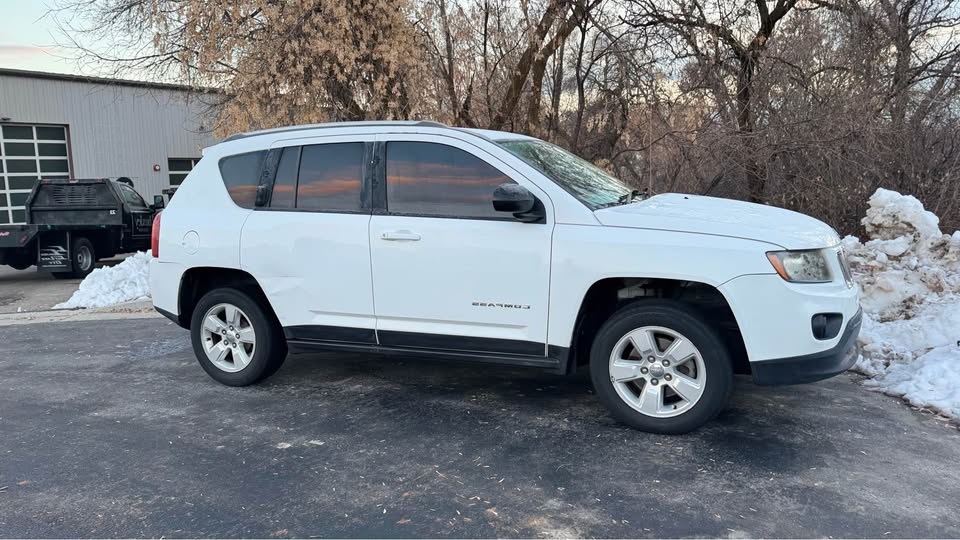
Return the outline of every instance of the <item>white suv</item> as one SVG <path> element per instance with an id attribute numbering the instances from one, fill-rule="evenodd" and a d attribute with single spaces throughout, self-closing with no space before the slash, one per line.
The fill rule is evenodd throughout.
<path id="1" fill-rule="evenodd" d="M 539 368 L 566 375 L 588 365 L 597 394 L 617 419 L 636 428 L 661 433 L 688 432 L 716 415 L 729 397 L 734 373 L 750 374 L 758 385 L 810 382 L 841 373 L 855 362 L 860 313 L 857 290 L 850 280 L 835 231 L 820 221 L 786 210 L 742 202 L 682 194 L 665 194 L 647 198 L 590 164 L 545 141 L 511 133 L 453 128 L 431 122 L 374 122 L 300 126 L 236 135 L 208 149 L 155 223 L 151 287 L 156 309 L 191 332 L 196 356 L 207 373 L 225 385 L 251 385 L 275 373 L 289 351 L 364 351 Z"/>

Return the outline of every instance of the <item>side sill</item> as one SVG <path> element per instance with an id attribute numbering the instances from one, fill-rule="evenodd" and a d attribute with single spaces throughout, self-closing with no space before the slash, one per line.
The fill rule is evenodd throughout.
<path id="1" fill-rule="evenodd" d="M 555 353 L 561 356 L 553 357 L 472 352 L 376 345 L 370 344 L 290 339 L 287 344 L 290 353 L 297 354 L 315 352 L 341 352 L 368 353 L 389 356 L 421 357 L 442 360 L 472 362 L 510 366 L 540 368 L 563 374 L 568 370 L 566 359 L 566 349 L 551 348 L 551 354 Z"/>

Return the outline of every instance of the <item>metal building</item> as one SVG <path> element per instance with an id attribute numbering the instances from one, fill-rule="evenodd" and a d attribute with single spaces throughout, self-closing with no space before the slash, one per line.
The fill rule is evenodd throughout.
<path id="1" fill-rule="evenodd" d="M 210 102 L 219 96 L 214 92 L 200 92 L 183 86 L 7 69 L 0 69 L 0 224 L 25 222 L 24 203 L 35 182 L 41 178 L 89 178 L 128 177 L 147 202 L 168 187 L 178 185 L 201 156 L 201 149 L 217 142 L 211 131 Z"/>

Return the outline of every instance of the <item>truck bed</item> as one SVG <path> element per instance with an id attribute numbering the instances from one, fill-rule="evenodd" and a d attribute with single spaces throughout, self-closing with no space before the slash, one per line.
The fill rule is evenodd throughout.
<path id="1" fill-rule="evenodd" d="M 41 228 L 50 230 L 62 227 L 76 228 L 80 227 L 97 229 L 123 225 L 122 201 L 108 181 L 101 179 L 72 179 L 68 180 L 42 180 L 35 188 L 26 204 L 28 211 L 28 222 Z"/>

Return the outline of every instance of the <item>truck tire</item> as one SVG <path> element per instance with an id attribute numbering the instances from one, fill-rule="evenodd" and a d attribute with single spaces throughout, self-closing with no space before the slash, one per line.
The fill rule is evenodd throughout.
<path id="1" fill-rule="evenodd" d="M 232 288 L 219 288 L 206 293 L 195 306 L 191 320 L 190 331 L 195 354 L 202 368 L 216 381 L 229 386 L 246 386 L 262 381 L 276 372 L 285 360 L 287 353 L 287 344 L 281 327 L 271 314 L 267 313 L 255 298 L 240 290 Z"/>
<path id="2" fill-rule="evenodd" d="M 16 270 L 25 270 L 35 264 L 35 260 L 30 257 L 17 257 L 6 260 L 8 261 L 5 263 Z"/>
<path id="3" fill-rule="evenodd" d="M 717 415 L 725 405 L 731 392 L 733 371 L 729 353 L 718 335 L 693 307 L 681 302 L 666 300 L 639 300 L 618 310 L 600 327 L 592 346 L 590 356 L 591 379 L 597 395 L 617 420 L 637 429 L 660 434 L 680 434 L 694 430 Z"/>
<path id="4" fill-rule="evenodd" d="M 77 237 L 73 242 L 71 248 L 71 254 L 73 265 L 73 270 L 69 272 L 54 272 L 53 276 L 58 279 L 84 278 L 92 272 L 95 268 L 97 259 L 93 244 L 87 239 L 83 237 Z"/>

